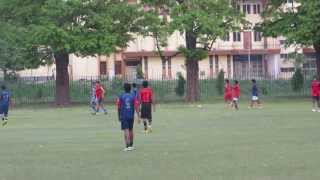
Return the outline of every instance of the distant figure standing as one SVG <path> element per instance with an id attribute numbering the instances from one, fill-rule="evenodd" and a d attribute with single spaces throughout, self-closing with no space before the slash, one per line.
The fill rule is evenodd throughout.
<path id="1" fill-rule="evenodd" d="M 315 77 L 312 82 L 311 85 L 311 93 L 313 105 L 313 109 L 311 110 L 314 112 L 318 112 L 316 111 L 320 112 L 320 105 L 319 101 L 320 97 L 319 99 L 320 93 L 320 83 L 317 79 L 316 77 Z"/>
<path id="2" fill-rule="evenodd" d="M 225 79 L 224 94 L 224 100 L 226 104 L 226 107 L 229 108 L 230 108 L 232 104 L 231 105 L 232 101 L 232 88 L 228 79 L 226 81 Z"/>
<path id="3" fill-rule="evenodd" d="M 100 110 L 101 108 L 105 114 L 107 114 L 107 110 L 104 108 L 103 101 L 105 95 L 105 91 L 103 87 L 102 86 L 99 81 L 97 81 L 95 87 L 95 92 L 97 104 L 96 107 L 96 112 L 97 114 Z"/>
<path id="4" fill-rule="evenodd" d="M 240 86 L 238 81 L 236 79 L 234 86 L 232 88 L 233 102 L 233 106 L 237 111 L 239 108 L 239 104 L 238 106 L 240 95 Z"/>
<path id="5" fill-rule="evenodd" d="M 144 128 L 144 133 L 146 134 L 152 132 L 152 105 L 155 112 L 155 102 L 153 94 L 153 90 L 148 86 L 148 81 L 143 81 L 142 86 L 144 87 L 140 90 L 139 94 L 139 98 L 141 105 L 141 119 L 143 120 Z"/>
<path id="6" fill-rule="evenodd" d="M 259 98 L 259 93 L 256 81 L 255 79 L 252 79 L 252 96 L 249 108 L 253 108 L 256 105 L 258 108 L 262 108 L 262 106 L 261 102 Z"/>
<path id="7" fill-rule="evenodd" d="M 2 87 L 1 85 L 0 100 L 0 116 L 2 120 L 2 125 L 5 126 L 8 122 L 9 107 L 12 103 L 11 97 L 11 93 L 5 88 L 7 87 L 3 85 Z"/>
<path id="8" fill-rule="evenodd" d="M 138 91 L 137 84 L 136 83 L 132 83 L 132 88 L 131 93 L 136 97 L 138 97 Z"/>

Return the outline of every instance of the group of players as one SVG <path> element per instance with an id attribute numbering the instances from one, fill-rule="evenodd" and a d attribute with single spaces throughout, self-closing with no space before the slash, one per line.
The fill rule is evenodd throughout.
<path id="1" fill-rule="evenodd" d="M 155 101 L 152 88 L 149 87 L 148 81 L 143 81 L 141 89 L 138 89 L 136 84 L 125 83 L 123 88 L 124 92 L 118 96 L 116 102 L 118 113 L 118 117 L 121 124 L 121 128 L 124 133 L 125 147 L 124 151 L 130 151 L 134 150 L 133 143 L 134 136 L 133 133 L 133 128 L 136 111 L 138 123 L 140 124 L 142 119 L 144 127 L 144 133 L 146 134 L 152 132 L 152 108 L 155 112 Z M 240 89 L 240 84 L 236 80 L 232 86 L 229 80 L 225 80 L 224 95 L 224 99 L 228 107 L 231 108 L 239 109 Z M 103 102 L 105 91 L 99 81 L 95 81 L 92 86 L 91 107 L 94 115 L 102 110 L 106 115 L 108 110 L 104 107 Z M 0 117 L 2 121 L 2 125 L 5 126 L 8 122 L 8 114 L 9 108 L 12 103 L 11 93 L 7 90 L 6 86 L 2 85 L 0 95 Z M 311 84 L 311 93 L 313 104 L 312 112 L 320 112 L 320 81 L 314 78 Z M 262 108 L 262 104 L 259 98 L 259 93 L 256 81 L 257 80 L 253 79 L 251 92 L 252 96 L 249 107 L 250 109 L 255 107 Z"/>
<path id="2" fill-rule="evenodd" d="M 153 90 L 149 86 L 148 81 L 142 81 L 142 88 L 138 89 L 136 83 L 131 84 L 125 83 L 123 87 L 124 92 L 116 98 L 116 105 L 118 113 L 118 118 L 121 124 L 121 128 L 124 133 L 125 147 L 124 151 L 130 151 L 134 150 L 133 144 L 134 136 L 133 129 L 135 117 L 135 111 L 137 115 L 137 120 L 140 125 L 142 118 L 143 122 L 144 128 L 144 133 L 147 134 L 152 132 L 152 109 L 156 110 L 155 109 L 154 102 Z M 92 114 L 94 115 L 101 110 L 107 115 L 107 111 L 104 106 L 103 102 L 105 91 L 98 80 L 92 84 L 92 91 L 90 103 L 91 107 L 93 111 Z"/>
<path id="3" fill-rule="evenodd" d="M 124 92 L 117 98 L 116 102 L 118 113 L 118 117 L 121 124 L 121 128 L 124 133 L 125 147 L 124 151 L 130 151 L 134 150 L 133 143 L 134 138 L 133 129 L 134 122 L 135 116 L 135 111 L 137 115 L 138 124 L 140 124 L 142 119 L 144 127 L 144 133 L 146 134 L 152 132 L 152 108 L 155 112 L 155 100 L 153 94 L 153 90 L 149 86 L 148 81 L 143 81 L 142 88 L 138 90 L 137 86 L 134 82 L 132 85 L 128 83 L 124 83 Z"/>
<path id="4" fill-rule="evenodd" d="M 224 99 L 227 107 L 231 108 L 235 108 L 237 111 L 239 108 L 240 90 L 240 85 L 238 81 L 237 80 L 235 81 L 234 82 L 233 86 L 231 85 L 229 79 L 225 80 L 224 93 Z M 262 108 L 262 104 L 259 98 L 259 93 L 256 81 L 257 80 L 253 79 L 251 80 L 252 84 L 252 90 L 251 88 L 252 96 L 252 97 L 250 101 L 250 104 L 248 108 L 253 108 L 255 107 Z"/>

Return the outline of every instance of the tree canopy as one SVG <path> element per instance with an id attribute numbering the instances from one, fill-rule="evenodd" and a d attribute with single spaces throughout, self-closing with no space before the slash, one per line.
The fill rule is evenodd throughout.
<path id="1" fill-rule="evenodd" d="M 263 32 L 264 36 L 270 36 L 274 37 L 281 36 L 285 36 L 287 45 L 296 45 L 304 47 L 309 47 L 311 46 L 315 49 L 317 57 L 317 65 L 318 75 L 320 75 L 320 0 L 295 0 L 290 3 L 286 0 L 270 0 L 264 13 L 263 14 L 264 21 L 255 28 Z"/>
<path id="2" fill-rule="evenodd" d="M 128 41 L 132 40 L 132 32 L 136 31 L 135 23 L 139 14 L 135 5 L 129 5 L 126 1 L 118 0 L 22 0 L 0 0 L 0 21 L 6 23 L 10 24 L 23 32 L 22 41 L 23 49 L 27 50 L 28 54 L 32 54 L 34 56 L 25 56 L 30 58 L 39 57 L 34 55 L 41 55 L 37 62 L 42 61 L 42 59 L 52 60 L 54 58 L 56 66 L 57 75 L 56 84 L 56 103 L 59 105 L 66 105 L 70 103 L 69 90 L 69 76 L 68 72 L 69 54 L 75 54 L 83 56 L 91 55 L 92 56 L 102 54 L 107 55 L 127 46 Z"/>
<path id="3" fill-rule="evenodd" d="M 237 30 L 245 23 L 243 16 L 236 8 L 236 1 L 224 0 L 145 0 L 141 0 L 146 12 L 143 20 L 144 26 L 143 34 L 146 36 L 151 36 L 155 38 L 158 51 L 161 57 L 162 55 L 163 57 L 162 50 L 167 44 L 168 37 L 175 32 L 179 32 L 185 39 L 184 45 L 179 48 L 177 53 L 181 53 L 186 57 L 187 81 L 187 95 L 186 97 L 188 101 L 196 101 L 200 99 L 199 86 L 199 70 L 198 61 L 205 59 L 208 55 L 208 52 L 212 50 L 213 45 L 219 37 L 221 39 L 228 33 Z"/>

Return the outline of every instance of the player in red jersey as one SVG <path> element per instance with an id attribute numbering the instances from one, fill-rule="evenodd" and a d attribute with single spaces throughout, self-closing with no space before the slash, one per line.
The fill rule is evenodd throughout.
<path id="1" fill-rule="evenodd" d="M 231 107 L 232 99 L 232 88 L 228 79 L 226 81 L 225 79 L 224 94 L 224 98 L 226 105 L 226 107 Z"/>
<path id="2" fill-rule="evenodd" d="M 103 110 L 105 114 L 107 114 L 107 110 L 104 108 L 103 101 L 105 93 L 105 91 L 103 87 L 102 86 L 99 81 L 97 81 L 95 87 L 95 92 L 97 104 L 96 107 L 96 113 L 98 113 L 101 108 Z"/>
<path id="3" fill-rule="evenodd" d="M 152 132 L 152 126 L 151 128 L 152 122 L 152 106 L 155 112 L 155 101 L 153 93 L 153 90 L 149 87 L 148 86 L 148 81 L 143 81 L 142 85 L 143 87 L 139 92 L 139 98 L 141 106 L 141 118 L 143 121 L 144 127 L 144 131 L 145 133 Z"/>
<path id="4" fill-rule="evenodd" d="M 232 87 L 232 91 L 233 99 L 232 106 L 237 110 L 239 109 L 239 105 L 238 104 L 240 96 L 240 86 L 238 81 L 236 79 L 234 86 Z"/>
<path id="5" fill-rule="evenodd" d="M 314 79 L 311 84 L 311 94 L 313 102 L 313 107 L 312 111 L 315 112 L 317 111 L 320 112 L 320 104 L 319 100 L 320 92 L 320 82 L 316 79 L 318 78 L 314 78 Z"/>

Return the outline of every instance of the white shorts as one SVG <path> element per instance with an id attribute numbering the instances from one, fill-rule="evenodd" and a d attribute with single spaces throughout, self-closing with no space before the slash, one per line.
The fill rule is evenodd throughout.
<path id="1" fill-rule="evenodd" d="M 239 101 L 239 98 L 233 98 L 233 101 Z"/>
<path id="2" fill-rule="evenodd" d="M 252 96 L 252 100 L 255 101 L 259 100 L 259 97 L 257 96 Z"/>

